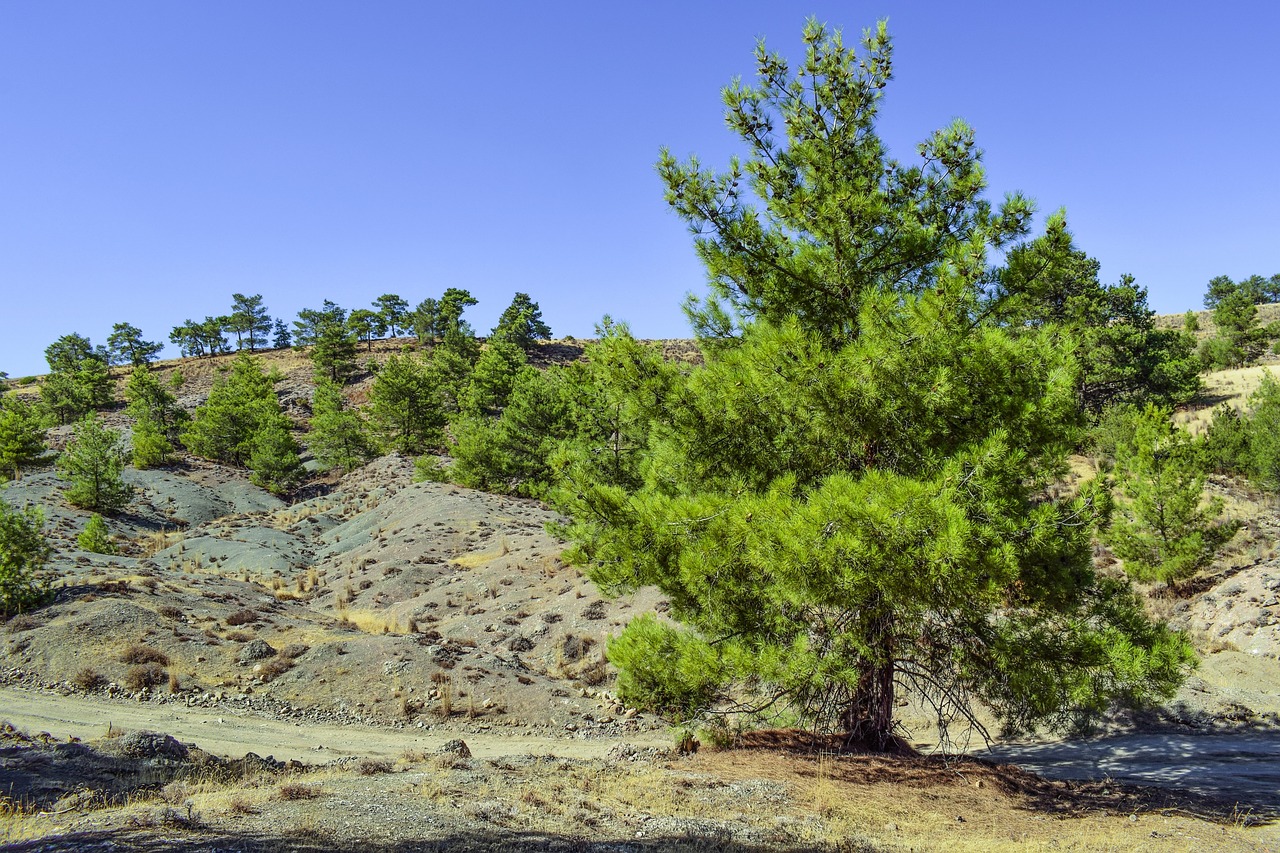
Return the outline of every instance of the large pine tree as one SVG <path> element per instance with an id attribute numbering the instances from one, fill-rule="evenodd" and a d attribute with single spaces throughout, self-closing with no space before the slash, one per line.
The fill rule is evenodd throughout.
<path id="1" fill-rule="evenodd" d="M 794 72 L 783 58 L 758 47 L 758 85 L 733 84 L 724 91 L 728 122 L 748 151 L 721 174 L 663 153 L 659 166 L 669 203 L 689 225 L 709 275 L 711 295 L 687 306 L 709 358 L 686 377 L 640 382 L 625 359 L 612 367 L 629 406 L 653 417 L 633 484 L 600 471 L 601 447 L 586 448 L 564 463 L 560 503 L 572 516 L 573 557 L 610 590 L 655 584 L 669 596 L 679 630 L 647 619 L 634 624 L 610 650 L 636 700 L 682 695 L 698 706 L 729 698 L 757 707 L 790 708 L 811 723 L 873 748 L 893 747 L 896 692 L 906 686 L 932 700 L 941 715 L 983 699 L 1010 729 L 1079 723 L 1120 697 L 1137 700 L 1170 695 L 1192 657 L 1183 639 L 1147 619 L 1126 583 L 1094 574 L 1090 536 L 1106 502 L 1092 486 L 1064 499 L 1047 491 L 1079 429 L 1076 361 L 1051 334 L 1031 330 L 1018 335 L 980 318 L 981 294 L 989 285 L 989 249 L 1012 245 L 1027 233 L 1033 206 L 1015 194 L 996 207 L 985 200 L 983 171 L 971 129 L 958 120 L 921 143 L 915 166 L 891 159 L 874 129 L 882 92 L 891 75 L 891 46 L 884 24 L 865 34 L 862 52 L 846 48 L 839 35 L 812 21 L 805 29 L 806 58 Z"/>

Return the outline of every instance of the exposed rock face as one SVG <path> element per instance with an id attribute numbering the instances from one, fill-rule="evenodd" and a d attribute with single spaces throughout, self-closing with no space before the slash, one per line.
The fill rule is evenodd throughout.
<path id="1" fill-rule="evenodd" d="M 1194 632 L 1202 633 L 1213 643 L 1227 644 L 1247 654 L 1280 660 L 1280 562 L 1268 561 L 1246 568 L 1216 585 L 1194 603 L 1188 616 L 1188 627 Z"/>

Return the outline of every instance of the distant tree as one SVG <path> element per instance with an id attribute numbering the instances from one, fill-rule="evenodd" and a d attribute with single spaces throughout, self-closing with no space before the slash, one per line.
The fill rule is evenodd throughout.
<path id="1" fill-rule="evenodd" d="M 1218 276 L 1210 280 L 1204 299 L 1204 306 L 1209 309 L 1214 309 L 1226 298 L 1240 293 L 1255 304 L 1263 304 L 1280 302 L 1280 273 L 1269 278 L 1258 275 L 1252 275 L 1238 282 L 1233 281 L 1229 276 Z"/>
<path id="2" fill-rule="evenodd" d="M 61 338 L 46 349 L 46 358 L 50 367 L 50 372 L 41 387 L 42 400 L 62 425 L 69 423 L 86 413 L 110 405 L 112 398 L 112 388 L 107 366 L 108 357 L 102 349 L 91 347 L 89 340 L 76 333 Z"/>
<path id="3" fill-rule="evenodd" d="M 85 360 L 99 358 L 89 339 L 76 333 L 72 333 L 63 336 L 45 348 L 45 356 L 51 372 L 74 373 Z"/>
<path id="4" fill-rule="evenodd" d="M 231 351 L 226 338 L 226 332 L 231 320 L 226 316 L 207 316 L 203 322 L 199 324 L 199 332 L 205 348 L 210 355 L 225 354 Z"/>
<path id="5" fill-rule="evenodd" d="M 400 331 L 408 325 L 409 303 L 398 295 L 390 294 L 383 294 L 373 302 L 381 319 L 383 330 L 389 330 L 392 337 L 398 337 Z"/>
<path id="6" fill-rule="evenodd" d="M 320 309 L 303 309 L 298 312 L 298 319 L 294 321 L 294 346 L 299 348 L 314 345 L 323 329 L 334 326 L 345 327 L 347 311 L 326 298 Z"/>
<path id="7" fill-rule="evenodd" d="M 474 341 L 474 331 L 468 322 L 461 318 L 466 308 L 478 304 L 477 300 L 466 290 L 451 287 L 446 290 L 439 302 L 439 336 L 442 342 L 453 347 L 460 352 L 468 350 L 468 342 Z"/>
<path id="8" fill-rule="evenodd" d="M 372 428 L 385 449 L 416 455 L 443 444 L 447 416 L 442 403 L 440 390 L 426 364 L 411 355 L 393 356 L 382 365 L 371 387 L 369 409 Z"/>
<path id="9" fill-rule="evenodd" d="M 145 470 L 166 465 L 170 462 L 173 449 L 173 445 L 167 434 L 151 416 L 145 416 L 135 421 L 131 436 L 131 461 L 136 468 Z"/>
<path id="10" fill-rule="evenodd" d="M 1183 331 L 1188 335 L 1193 335 L 1199 332 L 1201 328 L 1198 317 L 1194 311 L 1189 310 L 1184 314 L 1183 327 Z"/>
<path id="11" fill-rule="evenodd" d="M 439 302 L 433 298 L 427 298 L 421 301 L 411 315 L 409 319 L 416 335 L 421 343 L 432 343 L 441 336 Z"/>
<path id="12" fill-rule="evenodd" d="M 1273 323 L 1263 327 L 1259 321 L 1257 304 L 1253 296 L 1237 285 L 1232 284 L 1230 288 L 1223 286 L 1219 288 L 1213 310 L 1213 315 L 1217 331 L 1213 337 L 1203 342 L 1199 353 L 1202 364 L 1206 369 L 1238 368 L 1256 361 L 1266 350 L 1271 341 L 1280 336 L 1280 324 Z M 1213 281 L 1221 283 L 1222 277 Z"/>
<path id="13" fill-rule="evenodd" d="M 339 386 L 329 381 L 321 380 L 316 386 L 312 409 L 313 413 L 307 438 L 308 447 L 317 459 L 328 468 L 336 467 L 348 472 L 363 464 L 376 455 L 365 422 L 357 411 L 345 405 Z"/>
<path id="14" fill-rule="evenodd" d="M 292 335 L 285 322 L 281 319 L 275 319 L 272 343 L 273 348 L 280 349 L 292 346 Z"/>
<path id="15" fill-rule="evenodd" d="M 18 479 L 22 468 L 38 460 L 47 449 L 44 437 L 44 427 L 39 411 L 24 399 L 11 392 L 0 397 L 0 478 Z"/>
<path id="16" fill-rule="evenodd" d="M 145 365 L 133 369 L 125 388 L 124 395 L 127 402 L 126 413 L 136 420 L 152 420 L 161 430 L 170 431 L 179 428 L 187 419 L 186 412 L 178 406 L 176 399 L 160 381 L 155 372 Z"/>
<path id="17" fill-rule="evenodd" d="M 1044 235 L 1008 251 L 1006 267 L 1000 269 L 984 310 L 987 319 L 1020 334 L 1051 328 L 1072 341 L 1081 369 L 1078 391 L 1083 405 L 1093 413 L 1118 403 L 1177 405 L 1189 401 L 1200 389 L 1199 366 L 1194 353 L 1194 338 L 1178 331 L 1157 329 L 1147 301 L 1147 291 L 1135 284 L 1132 276 L 1123 276 L 1117 285 L 1104 285 L 1098 280 L 1099 262 L 1075 247 L 1062 210 L 1050 217 Z"/>
<path id="18" fill-rule="evenodd" d="M 112 363 L 121 365 L 126 364 L 137 366 L 148 364 L 163 350 L 163 343 L 144 341 L 141 330 L 127 323 L 116 323 L 107 341 Z"/>
<path id="19" fill-rule="evenodd" d="M 347 327 L 357 339 L 366 343 L 367 350 L 371 350 L 371 343 L 373 339 L 382 337 L 387 332 L 387 326 L 381 315 L 369 309 L 354 309 L 347 318 Z"/>
<path id="20" fill-rule="evenodd" d="M 356 336 L 346 325 L 334 322 L 323 323 L 319 326 L 311 348 L 310 356 L 317 376 L 324 376 L 335 382 L 344 383 L 356 370 Z"/>
<path id="21" fill-rule="evenodd" d="M 299 447 L 289 431 L 287 419 L 281 416 L 269 418 L 252 436 L 249 463 L 251 474 L 250 478 L 253 483 L 275 494 L 282 494 L 295 487 L 304 473 L 299 457 Z"/>
<path id="22" fill-rule="evenodd" d="M 273 386 L 272 378 L 262 371 L 260 361 L 243 352 L 233 360 L 229 372 L 216 380 L 205 403 L 197 408 L 189 426 L 182 434 L 182 442 L 194 455 L 239 465 L 247 465 L 252 452 L 254 435 L 272 422 L 283 417 Z"/>
<path id="23" fill-rule="evenodd" d="M 189 319 L 171 330 L 169 337 L 170 342 L 178 346 L 182 357 L 186 358 L 203 356 L 205 352 L 204 338 L 200 331 L 200 325 Z"/>
<path id="24" fill-rule="evenodd" d="M 525 351 L 503 332 L 490 338 L 470 374 L 470 379 L 459 403 L 459 409 L 465 414 L 475 416 L 493 416 L 499 414 L 505 406 L 513 387 L 516 375 L 526 364 Z"/>
<path id="25" fill-rule="evenodd" d="M 1234 534 L 1240 525 L 1222 519 L 1223 501 L 1205 496 L 1205 475 L 1197 446 L 1187 432 L 1171 423 L 1171 411 L 1152 406 L 1133 411 L 1125 421 L 1124 439 L 1116 447 L 1117 511 L 1104 537 L 1124 563 L 1127 572 L 1141 581 L 1162 581 L 1176 591 L 1179 583 L 1211 563 L 1220 549 Z"/>
<path id="26" fill-rule="evenodd" d="M 65 451 L 58 457 L 56 465 L 61 476 L 69 482 L 63 495 L 71 505 L 110 514 L 121 510 L 132 498 L 133 490 L 122 478 L 126 455 L 120 432 L 105 426 L 95 414 L 88 414 L 78 423 Z"/>
<path id="27" fill-rule="evenodd" d="M 538 340 L 545 340 L 551 338 L 551 331 L 548 325 L 542 320 L 540 308 L 526 293 L 516 292 L 512 302 L 504 311 L 500 317 L 497 326 L 493 329 L 492 336 L 504 336 L 526 352 L 530 351 Z"/>
<path id="28" fill-rule="evenodd" d="M 466 416 L 451 421 L 449 454 L 454 460 L 447 472 L 449 478 L 462 485 L 490 491 L 516 493 L 527 497 L 544 498 L 553 481 L 552 461 L 561 445 L 573 439 L 580 428 L 593 420 L 574 418 L 587 406 L 582 382 L 578 377 L 587 367 L 574 364 L 567 367 L 554 366 L 544 371 L 527 365 L 517 373 L 505 407 L 497 418 Z"/>
<path id="29" fill-rule="evenodd" d="M 52 595 L 50 579 L 41 572 L 51 550 L 41 531 L 44 519 L 39 508 L 28 506 L 19 511 L 0 498 L 0 615 L 6 617 L 29 610 L 46 602 Z"/>
<path id="30" fill-rule="evenodd" d="M 246 341 L 251 353 L 256 351 L 257 347 L 265 345 L 272 331 L 272 321 L 263 303 L 263 298 L 260 294 L 251 296 L 237 293 L 233 295 L 232 313 L 228 317 L 227 328 L 237 335 L 237 349 L 243 349 Z"/>
<path id="31" fill-rule="evenodd" d="M 118 552 L 110 537 L 110 531 L 101 514 L 93 513 L 85 528 L 77 537 L 77 545 L 81 550 L 104 555 L 113 555 Z"/>

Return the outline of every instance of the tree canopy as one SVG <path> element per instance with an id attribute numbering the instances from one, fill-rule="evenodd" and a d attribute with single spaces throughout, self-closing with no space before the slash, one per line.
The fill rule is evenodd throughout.
<path id="1" fill-rule="evenodd" d="M 981 321 L 991 253 L 1026 238 L 1032 204 L 1016 193 L 996 207 L 984 199 L 983 171 L 971 128 L 957 120 L 919 145 L 920 163 L 909 166 L 889 157 L 874 128 L 882 94 L 891 74 L 892 47 L 884 23 L 865 34 L 861 53 L 845 47 L 841 35 L 810 21 L 799 68 L 759 45 L 757 85 L 735 82 L 724 91 L 728 122 L 748 151 L 719 173 L 663 152 L 658 167 L 671 206 L 688 224 L 708 272 L 711 294 L 686 306 L 708 354 L 704 367 L 638 373 L 632 358 L 599 367 L 643 427 L 635 436 L 643 449 L 615 472 L 601 468 L 599 451 L 570 449 L 560 460 L 559 505 L 571 515 L 572 558 L 609 590 L 655 584 L 668 595 L 679 629 L 651 621 L 633 623 L 609 652 L 639 702 L 697 669 L 696 706 L 728 701 L 757 710 L 782 707 L 876 749 L 894 746 L 895 690 L 910 687 L 932 701 L 940 716 L 966 712 L 975 696 L 988 704 L 1009 730 L 1079 724 L 1119 699 L 1138 701 L 1171 695 L 1192 657 L 1185 640 L 1147 619 L 1127 583 L 1094 574 L 1090 536 L 1107 503 L 1097 484 L 1060 498 L 1047 490 L 1079 435 L 1078 364 L 1056 333 Z"/>

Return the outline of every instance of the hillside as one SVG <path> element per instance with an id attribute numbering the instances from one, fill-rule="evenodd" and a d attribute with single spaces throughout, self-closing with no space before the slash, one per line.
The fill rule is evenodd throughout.
<path id="1" fill-rule="evenodd" d="M 1146 717 L 1113 719 L 1103 754 L 1046 752 L 1044 745 L 1009 743 L 985 754 L 1060 778 L 1115 778 L 1128 784 L 1057 784 L 1009 767 L 967 762 L 960 777 L 928 757 L 894 767 L 868 757 L 820 759 L 749 750 L 677 755 L 668 723 L 626 707 L 616 699 L 604 642 L 634 615 L 666 608 L 654 590 L 612 600 L 559 558 L 562 544 L 545 531 L 554 514 L 542 504 L 435 483 L 414 483 L 411 460 L 393 453 L 344 476 L 320 475 L 283 500 L 250 484 L 244 471 L 184 456 L 170 469 L 125 472 L 138 495 L 110 524 L 123 553 L 109 557 L 80 551 L 74 540 L 89 516 L 62 501 L 60 477 L 50 468 L 33 471 L 3 490 L 5 501 L 43 507 L 60 589 L 55 602 L 6 625 L 0 711 L 31 731 L 4 734 L 0 779 L 21 783 L 24 767 L 72 764 L 65 779 L 17 785 L 7 840 L 41 835 L 54 850 L 110 840 L 125 850 L 172 842 L 212 849 L 329 849 L 376 837 L 393 849 L 414 839 L 491 849 L 527 843 L 547 849 L 587 836 L 661 847 L 720 839 L 718 849 L 815 848 L 856 833 L 868 849 L 941 849 L 968 835 L 973 850 L 1069 837 L 1084 849 L 1145 844 L 1180 850 L 1190 837 L 1206 849 L 1244 849 L 1274 836 L 1274 824 L 1247 829 L 1235 803 L 1267 822 L 1280 808 L 1275 732 L 1280 725 L 1279 517 L 1273 500 L 1227 478 L 1212 483 L 1246 527 L 1190 600 L 1173 601 L 1151 592 L 1150 607 L 1192 634 L 1205 659 L 1170 705 Z M 103 720 L 165 730 L 234 758 L 247 751 L 300 761 L 229 774 L 199 751 L 158 762 L 139 783 L 113 735 L 90 747 L 54 740 L 101 737 Z M 1139 737 L 1160 745 L 1187 740 L 1183 762 L 1215 738 L 1238 737 L 1254 773 L 1242 774 L 1234 762 L 1206 763 L 1194 774 L 1117 759 Z M 310 415 L 311 364 L 290 349 L 261 354 L 285 378 L 275 387 L 288 415 L 301 427 Z M 229 356 L 162 362 L 161 375 L 182 372 L 181 406 L 194 410 Z M 922 751 L 935 748 L 939 737 L 923 708 L 902 708 L 908 735 Z M 538 352 L 542 364 L 581 358 L 580 342 L 559 342 Z M 93 796 L 69 802 L 92 761 L 115 767 L 86 788 Z M 1210 385 L 1246 394 L 1256 373 L 1211 377 Z M 477 758 L 436 755 L 446 741 L 461 737 Z M 365 400 L 372 375 L 365 372 L 346 389 L 353 403 Z M 360 358 L 384 360 L 405 342 L 381 341 Z M 694 357 L 690 342 L 663 342 L 669 357 Z M 1047 814 L 1067 821 L 1050 831 L 1034 822 Z M 283 796 L 289 785 L 312 786 L 316 795 Z M 115 410 L 107 422 L 127 431 L 129 418 Z M 1162 791 L 1131 786 L 1156 780 L 1174 787 Z M 51 430 L 51 444 L 61 445 L 70 430 Z M 184 824 L 184 802 L 203 816 Z"/>

